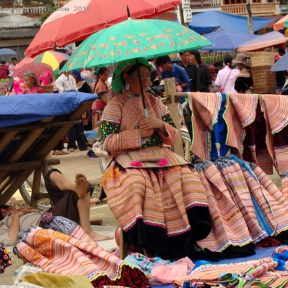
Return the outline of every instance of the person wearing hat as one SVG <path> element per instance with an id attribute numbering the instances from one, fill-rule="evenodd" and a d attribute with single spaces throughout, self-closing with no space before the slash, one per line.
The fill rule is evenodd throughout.
<path id="1" fill-rule="evenodd" d="M 151 66 L 145 58 L 137 58 L 137 64 L 135 59 L 124 60 L 117 64 L 112 81 L 112 89 L 115 93 L 114 97 L 107 103 L 101 118 L 101 133 L 104 150 L 111 154 L 111 162 L 102 177 L 102 186 L 106 194 L 109 207 L 123 229 L 124 238 L 127 243 L 139 249 L 144 248 L 147 256 L 156 255 L 164 259 L 177 259 L 188 256 L 192 256 L 196 252 L 194 244 L 199 240 L 207 237 L 211 230 L 211 223 L 206 192 L 197 172 L 187 163 L 183 157 L 171 151 L 166 145 L 173 146 L 177 142 L 180 135 L 167 108 L 158 97 L 146 92 L 151 82 L 150 76 Z M 145 101 L 148 117 L 144 117 L 143 100 Z"/>
<path id="2" fill-rule="evenodd" d="M 238 53 L 233 61 L 232 61 L 237 67 L 240 71 L 237 78 L 235 82 L 235 90 L 239 93 L 249 94 L 253 93 L 253 84 L 252 75 L 250 70 L 251 64 L 251 60 L 249 56 L 244 53 Z"/>
<path id="3" fill-rule="evenodd" d="M 30 71 L 28 71 L 24 73 L 24 90 L 23 94 L 45 93 L 42 87 L 40 85 L 36 76 L 34 72 Z"/>

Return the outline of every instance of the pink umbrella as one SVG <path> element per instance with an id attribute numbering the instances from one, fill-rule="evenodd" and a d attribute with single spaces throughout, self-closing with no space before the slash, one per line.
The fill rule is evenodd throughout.
<path id="1" fill-rule="evenodd" d="M 17 64 L 12 70 L 15 72 L 16 70 L 25 64 L 31 63 L 33 60 L 33 58 L 27 57 L 25 58 L 24 58 L 18 63 Z"/>
<path id="2" fill-rule="evenodd" d="M 20 79 L 24 79 L 24 73 L 27 72 L 34 72 L 38 80 L 39 80 L 41 74 L 47 71 L 50 71 L 52 75 L 52 72 L 53 74 L 52 68 L 50 65 L 42 63 L 34 62 L 30 62 L 32 63 L 27 63 L 22 66 L 13 72 L 13 77 L 19 77 Z"/>
<path id="3" fill-rule="evenodd" d="M 70 43 L 86 39 L 90 35 L 105 28 L 121 22 L 127 20 L 127 6 L 129 6 L 132 18 L 151 18 L 152 16 L 173 10 L 177 6 L 182 4 L 181 0 L 108 0 L 73 0 L 50 15 L 43 24 L 25 52 L 26 56 L 34 57 L 44 51 L 54 49 L 55 45 L 62 47 Z"/>

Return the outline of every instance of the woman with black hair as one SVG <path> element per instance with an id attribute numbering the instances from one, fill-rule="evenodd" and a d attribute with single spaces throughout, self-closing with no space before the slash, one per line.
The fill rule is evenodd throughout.
<path id="1" fill-rule="evenodd" d="M 237 92 L 234 87 L 235 86 L 235 82 L 237 78 L 239 73 L 239 69 L 234 69 L 234 65 L 232 62 L 233 58 L 230 54 L 226 54 L 228 55 L 225 55 L 223 61 L 225 65 L 225 68 L 219 71 L 216 78 L 215 83 L 215 84 L 218 88 L 219 93 L 220 92 L 231 93 L 237 93 Z"/>
<path id="2" fill-rule="evenodd" d="M 107 80 L 108 80 L 110 73 L 109 69 L 106 67 L 100 67 L 98 71 L 97 72 L 97 80 L 94 87 L 94 93 L 99 94 L 105 94 L 102 92 L 106 91 L 109 99 L 110 85 Z M 108 99 L 105 101 L 103 101 L 102 97 L 98 95 L 98 99 L 95 100 L 92 105 L 93 114 L 92 115 L 92 128 L 93 130 L 98 128 L 98 126 L 101 116 L 99 112 L 100 110 L 102 111 L 106 105 L 106 103 Z"/>
<path id="3" fill-rule="evenodd" d="M 208 67 L 202 62 L 201 57 L 199 51 L 195 50 L 191 50 L 189 51 L 190 57 L 190 62 L 194 63 L 198 68 L 198 71 L 200 83 L 200 92 L 208 92 L 212 93 L 212 79 L 210 71 Z"/>

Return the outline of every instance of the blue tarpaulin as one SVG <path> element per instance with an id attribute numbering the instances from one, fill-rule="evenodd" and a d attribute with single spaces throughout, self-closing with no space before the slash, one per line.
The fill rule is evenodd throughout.
<path id="1" fill-rule="evenodd" d="M 10 126 L 28 123 L 59 115 L 68 114 L 76 110 L 82 102 L 89 101 L 93 101 L 97 98 L 97 94 L 91 94 L 78 92 L 58 93 L 30 94 L 7 96 L 0 96 L 0 128 Z"/>
<path id="2" fill-rule="evenodd" d="M 243 16 L 216 11 L 211 10 L 211 11 L 204 12 L 196 14 L 193 14 L 192 22 L 189 23 L 189 27 L 196 32 L 200 34 L 210 33 L 211 32 L 218 28 L 222 30 L 237 33 L 249 33 L 248 23 L 247 16 Z M 252 17 L 253 25 L 253 32 L 257 31 L 262 28 L 276 20 L 273 18 L 262 18 Z"/>
<path id="3" fill-rule="evenodd" d="M 233 51 L 242 44 L 248 41 L 256 38 L 260 36 L 252 34 L 244 33 L 236 33 L 219 30 L 214 32 L 203 35 L 215 45 L 211 46 L 207 46 L 199 50 L 201 51 L 212 51 L 210 52 L 217 51 L 219 52 L 224 51 Z"/>

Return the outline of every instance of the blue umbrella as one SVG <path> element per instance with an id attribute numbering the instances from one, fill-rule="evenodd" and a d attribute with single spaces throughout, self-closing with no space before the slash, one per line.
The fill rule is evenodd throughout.
<path id="1" fill-rule="evenodd" d="M 288 70 L 288 54 L 287 52 L 271 67 L 270 71 L 275 72 L 279 71 L 283 71 Z"/>
<path id="2" fill-rule="evenodd" d="M 12 56 L 17 55 L 17 53 L 11 49 L 7 48 L 2 48 L 4 49 L 0 49 L 0 56 Z"/>

